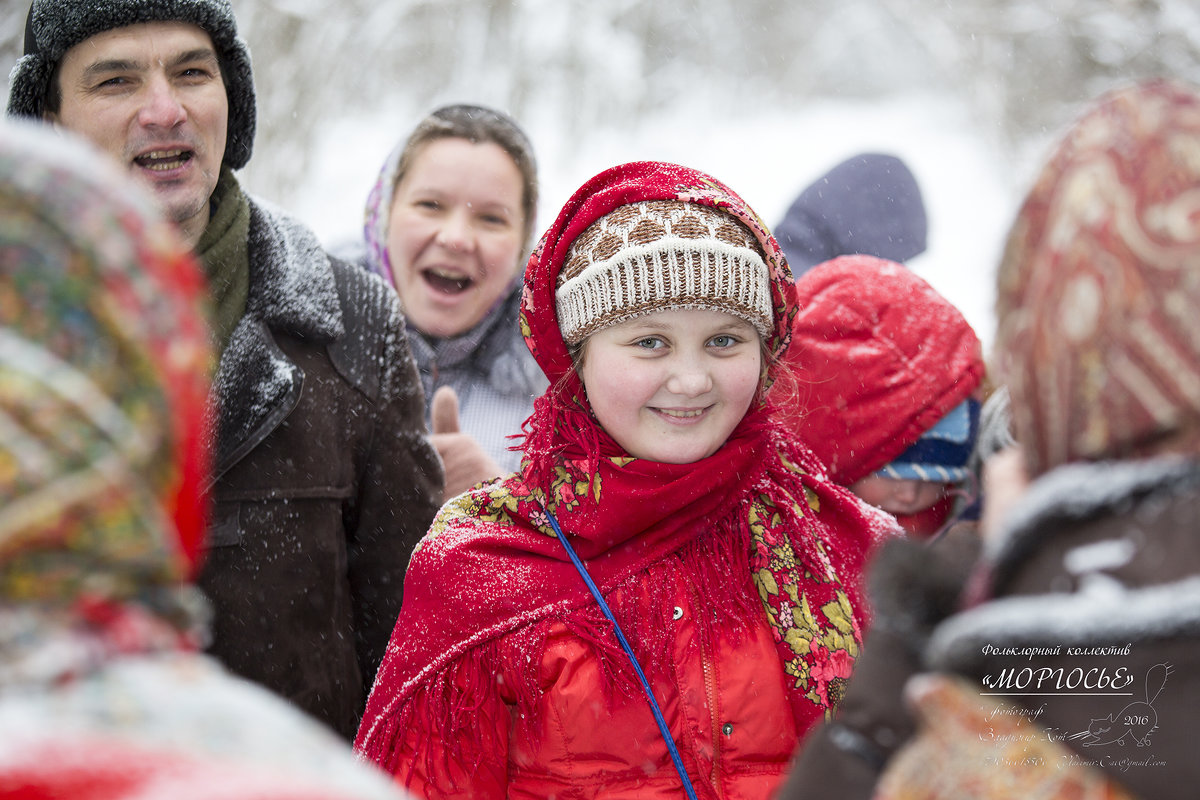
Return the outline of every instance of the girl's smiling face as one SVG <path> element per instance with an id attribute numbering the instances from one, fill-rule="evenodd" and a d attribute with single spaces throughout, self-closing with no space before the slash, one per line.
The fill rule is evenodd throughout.
<path id="1" fill-rule="evenodd" d="M 762 344 L 752 324 L 725 312 L 696 309 L 684 309 L 655 312 L 604 328 L 583 341 L 581 377 L 594 413 L 606 432 L 632 456 L 657 462 L 681 464 L 694 462 L 716 453 L 745 415 L 759 390 L 762 367 Z"/>

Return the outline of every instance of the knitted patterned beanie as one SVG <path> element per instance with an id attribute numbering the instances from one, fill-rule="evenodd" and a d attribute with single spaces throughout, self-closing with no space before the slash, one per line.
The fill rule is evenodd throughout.
<path id="1" fill-rule="evenodd" d="M 227 140 L 223 163 L 233 170 L 245 166 L 251 156 L 256 125 L 256 103 L 250 57 L 244 41 L 238 37 L 230 0 L 37 0 L 33 0 L 27 19 L 23 57 L 18 60 L 11 74 L 8 114 L 43 119 L 47 93 L 59 63 L 70 48 L 97 34 L 131 25 L 152 22 L 182 22 L 196 25 L 209 35 L 216 51 L 228 100 Z"/>
<path id="2" fill-rule="evenodd" d="M 752 324 L 764 339 L 769 338 L 774 326 L 768 271 L 759 243 L 750 230 L 732 216 L 707 206 L 663 199 L 620 206 L 591 224 L 572 244 L 557 283 L 556 307 L 563 338 L 568 345 L 575 345 L 596 331 L 641 315 L 668 309 L 707 309 L 731 314 Z"/>

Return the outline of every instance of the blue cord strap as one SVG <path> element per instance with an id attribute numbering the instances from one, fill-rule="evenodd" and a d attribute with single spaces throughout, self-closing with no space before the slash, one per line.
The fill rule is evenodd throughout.
<path id="1" fill-rule="evenodd" d="M 616 637 L 634 669 L 641 684 L 662 737 L 666 744 L 689 800 L 697 800 L 697 796 L 684 767 L 677 747 L 671 735 L 661 711 L 643 671 L 610 608 L 562 531 L 554 515 L 543 506 L 551 526 L 564 549 L 606 617 L 612 624 Z"/>

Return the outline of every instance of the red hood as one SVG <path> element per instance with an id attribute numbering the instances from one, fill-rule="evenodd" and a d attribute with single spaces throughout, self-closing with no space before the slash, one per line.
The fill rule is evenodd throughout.
<path id="1" fill-rule="evenodd" d="M 793 341 L 784 358 L 796 375 L 797 395 L 793 407 L 782 412 L 787 425 L 826 464 L 832 481 L 847 486 L 877 470 L 900 454 L 941 417 L 977 390 L 986 371 L 980 341 L 962 313 L 904 265 L 869 256 L 854 255 L 835 258 L 805 273 L 796 283 L 800 311 L 793 324 Z"/>

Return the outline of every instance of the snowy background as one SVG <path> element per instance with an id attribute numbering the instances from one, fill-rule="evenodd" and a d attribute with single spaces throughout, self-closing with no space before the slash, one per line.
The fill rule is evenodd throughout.
<path id="1" fill-rule="evenodd" d="M 886 152 L 902 157 L 920 182 L 930 222 L 928 250 L 909 264 L 963 311 L 985 343 L 991 340 L 993 269 L 1017 201 L 1011 166 L 973 132 L 960 107 L 938 96 L 911 94 L 869 102 L 818 100 L 799 111 L 764 109 L 755 114 L 710 120 L 696 128 L 688 127 L 678 109 L 647 115 L 624 128 L 596 131 L 588 137 L 585 148 L 556 138 L 553 131 L 530 130 L 539 159 L 541 187 L 538 232 L 548 226 L 561 206 L 581 183 L 606 167 L 626 161 L 646 159 L 671 161 L 701 168 L 729 184 L 744 197 L 769 225 L 777 224 L 796 195 L 836 163 L 858 152 Z M 297 194 L 291 210 L 307 221 L 326 242 L 335 243 L 361 234 L 362 207 L 379 164 L 346 161 L 345 151 L 378 154 L 380 164 L 393 144 L 385 130 L 348 124 L 333 126 L 319 139 L 312 171 Z"/>
<path id="2" fill-rule="evenodd" d="M 330 245 L 358 236 L 364 199 L 386 154 L 432 107 L 449 102 L 477 102 L 506 110 L 521 122 L 537 149 L 542 188 L 537 229 L 544 229 L 576 186 L 603 168 L 636 158 L 675 161 L 710 172 L 736 189 L 773 226 L 802 188 L 842 159 L 866 150 L 894 154 L 908 162 L 921 186 L 930 222 L 929 249 L 910 265 L 964 311 L 986 344 L 992 340 L 992 282 L 1000 247 L 1018 202 L 1051 143 L 1087 100 L 1116 84 L 1151 75 L 1171 75 L 1200 84 L 1200 3 L 1191 0 L 588 0 L 232 0 L 253 57 L 259 98 L 259 129 L 253 160 L 241 176 L 251 190 L 298 214 Z M 19 55 L 27 1 L 5 0 L 0 10 L 0 60 L 11 65 Z"/>

